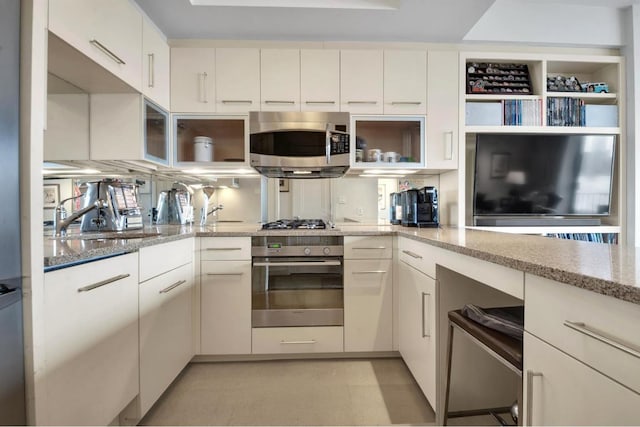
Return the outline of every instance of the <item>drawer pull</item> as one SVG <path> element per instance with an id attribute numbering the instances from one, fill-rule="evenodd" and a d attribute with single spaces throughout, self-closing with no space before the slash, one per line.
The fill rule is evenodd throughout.
<path id="1" fill-rule="evenodd" d="M 318 341 L 314 340 L 301 340 L 299 341 L 281 341 L 280 344 L 295 344 L 293 345 L 302 344 L 314 344 Z"/>
<path id="2" fill-rule="evenodd" d="M 296 267 L 319 266 L 340 266 L 342 262 L 338 261 L 329 260 L 327 261 L 302 261 L 280 262 L 253 262 L 253 267 Z"/>
<path id="3" fill-rule="evenodd" d="M 377 101 L 347 101 L 347 104 L 352 104 L 369 105 L 373 105 L 377 104 Z"/>
<path id="4" fill-rule="evenodd" d="M 422 256 L 415 253 L 411 251 L 407 250 L 403 250 L 402 252 L 412 257 L 413 258 L 417 259 L 421 259 L 423 258 Z"/>
<path id="5" fill-rule="evenodd" d="M 130 277 L 130 274 L 120 274 L 122 275 L 115 276 L 111 278 L 77 289 L 78 292 L 87 292 L 114 282 Z"/>
<path id="6" fill-rule="evenodd" d="M 96 39 L 93 39 L 89 42 L 96 47 L 108 56 L 115 62 L 121 65 L 125 65 L 125 62 L 119 57 L 104 45 Z"/>
<path id="7" fill-rule="evenodd" d="M 234 248 L 206 248 L 207 251 L 238 251 L 243 249 L 241 248 L 236 247 Z"/>
<path id="8" fill-rule="evenodd" d="M 563 325 L 574 330 L 597 340 L 615 348 L 633 356 L 640 359 L 640 351 L 637 350 L 619 342 L 613 337 L 606 336 L 601 333 L 596 332 L 589 328 L 582 322 L 573 322 L 566 320 Z"/>
<path id="9" fill-rule="evenodd" d="M 378 247 L 353 247 L 354 250 L 383 250 L 387 248 L 384 246 L 380 246 Z"/>
<path id="10" fill-rule="evenodd" d="M 149 70 L 148 81 L 148 87 L 153 89 L 154 85 L 154 77 L 155 57 L 153 53 L 149 53 L 151 54 L 148 54 L 148 66 Z"/>
<path id="11" fill-rule="evenodd" d="M 430 293 L 422 292 L 422 337 L 425 338 L 432 336 L 430 334 L 431 327 L 430 323 L 429 326 L 425 328 L 425 320 L 429 319 L 427 318 L 425 307 L 426 309 L 428 306 L 428 301 L 425 305 L 425 296 L 428 296 L 430 298 L 431 294 Z M 427 334 L 427 328 L 429 332 Z"/>
<path id="12" fill-rule="evenodd" d="M 385 274 L 388 272 L 384 270 L 371 270 L 369 271 L 355 271 L 351 273 L 355 275 L 364 274 Z"/>
<path id="13" fill-rule="evenodd" d="M 295 104 L 295 101 L 283 100 L 264 100 L 265 104 L 288 104 L 292 105 Z"/>
<path id="14" fill-rule="evenodd" d="M 334 104 L 337 102 L 335 101 L 305 101 L 305 104 Z"/>
<path id="15" fill-rule="evenodd" d="M 160 294 L 167 293 L 181 285 L 187 282 L 186 280 L 181 280 L 171 285 L 164 289 L 159 291 Z"/>
<path id="16" fill-rule="evenodd" d="M 207 276 L 241 276 L 245 273 L 239 272 L 241 273 L 206 273 Z"/>
<path id="17" fill-rule="evenodd" d="M 392 100 L 391 105 L 420 105 L 423 103 L 419 101 L 393 101 Z"/>
<path id="18" fill-rule="evenodd" d="M 527 414 L 526 421 L 527 421 L 525 425 L 530 426 L 532 425 L 533 413 L 533 381 L 534 377 L 542 377 L 543 375 L 542 373 L 536 372 L 529 370 L 527 370 Z"/>
<path id="19" fill-rule="evenodd" d="M 252 100 L 221 100 L 222 104 L 252 104 Z"/>

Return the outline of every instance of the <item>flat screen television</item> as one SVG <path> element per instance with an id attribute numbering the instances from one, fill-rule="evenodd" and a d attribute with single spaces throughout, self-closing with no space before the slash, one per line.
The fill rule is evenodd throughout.
<path id="1" fill-rule="evenodd" d="M 475 217 L 491 216 L 570 217 L 605 216 L 610 214 L 616 140 L 616 135 L 500 134 L 477 134 L 476 141 L 473 204 Z"/>

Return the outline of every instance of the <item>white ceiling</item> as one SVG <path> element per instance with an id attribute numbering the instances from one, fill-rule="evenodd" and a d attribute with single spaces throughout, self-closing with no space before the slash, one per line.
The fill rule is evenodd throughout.
<path id="1" fill-rule="evenodd" d="M 401 0 L 398 10 L 334 9 L 274 7 L 194 6 L 187 0 L 134 0 L 169 39 L 267 40 L 324 41 L 367 41 L 459 43 L 491 6 L 499 6 L 500 2 L 493 0 Z M 551 3 L 562 3 L 582 7 L 622 8 L 639 2 L 640 0 L 507 0 L 511 2 L 524 2 L 548 5 L 552 9 Z"/>

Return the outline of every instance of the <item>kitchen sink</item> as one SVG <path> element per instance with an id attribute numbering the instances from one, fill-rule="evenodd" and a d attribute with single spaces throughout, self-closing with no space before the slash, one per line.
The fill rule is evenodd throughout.
<path id="1" fill-rule="evenodd" d="M 106 240 L 129 239 L 137 239 L 160 236 L 162 234 L 158 232 L 107 232 L 103 233 L 89 233 L 71 234 L 66 236 L 56 237 L 50 236 L 49 239 L 54 240 Z"/>

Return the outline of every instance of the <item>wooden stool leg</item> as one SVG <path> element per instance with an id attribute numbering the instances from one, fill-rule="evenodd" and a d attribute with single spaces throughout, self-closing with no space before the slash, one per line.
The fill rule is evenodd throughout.
<path id="1" fill-rule="evenodd" d="M 443 418 L 442 425 L 446 426 L 447 424 L 449 405 L 450 383 L 451 379 L 452 352 L 453 330 L 453 325 L 449 322 L 448 334 L 447 339 L 447 373 L 445 389 L 445 396 L 444 407 L 442 417 Z"/>

